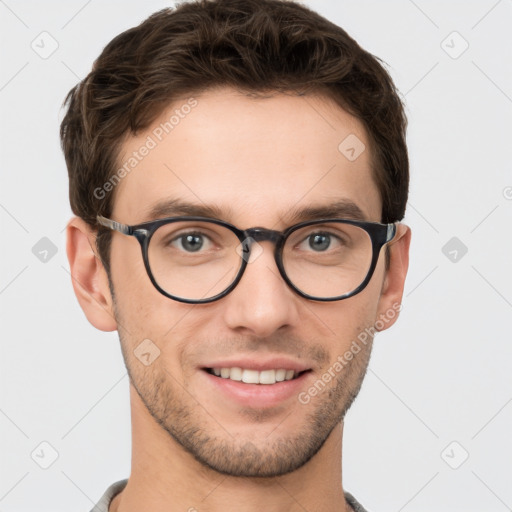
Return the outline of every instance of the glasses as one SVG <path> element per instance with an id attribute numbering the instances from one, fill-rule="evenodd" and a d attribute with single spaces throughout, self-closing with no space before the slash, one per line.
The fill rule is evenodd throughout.
<path id="1" fill-rule="evenodd" d="M 258 242 L 269 241 L 275 244 L 274 257 L 281 276 L 290 288 L 303 298 L 319 301 L 334 301 L 348 298 L 362 291 L 370 280 L 376 267 L 381 248 L 393 239 L 397 229 L 395 223 L 385 224 L 344 219 L 324 219 L 303 222 L 292 226 L 282 232 L 258 227 L 242 230 L 221 220 L 195 216 L 171 217 L 134 225 L 126 225 L 98 215 L 96 220 L 102 226 L 136 238 L 140 244 L 145 267 L 151 281 L 158 291 L 167 297 L 180 302 L 197 304 L 213 302 L 225 296 L 233 290 L 239 282 L 248 264 L 258 256 L 262 249 Z"/>

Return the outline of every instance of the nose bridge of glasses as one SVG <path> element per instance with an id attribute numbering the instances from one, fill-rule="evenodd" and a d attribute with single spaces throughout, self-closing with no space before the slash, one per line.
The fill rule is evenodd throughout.
<path id="1" fill-rule="evenodd" d="M 244 231 L 245 238 L 251 238 L 257 242 L 269 241 L 276 244 L 282 240 L 283 236 L 281 232 L 265 228 L 255 227 L 256 228 L 251 228 Z"/>

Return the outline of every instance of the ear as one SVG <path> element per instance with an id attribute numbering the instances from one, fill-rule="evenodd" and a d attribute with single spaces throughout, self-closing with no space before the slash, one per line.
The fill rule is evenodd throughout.
<path id="1" fill-rule="evenodd" d="M 389 267 L 386 271 L 378 307 L 378 315 L 375 323 L 377 331 L 385 330 L 395 323 L 399 315 L 403 294 L 405 279 L 407 274 L 409 262 L 409 249 L 411 237 L 411 231 L 409 227 L 404 224 L 398 224 L 396 236 L 388 246 L 389 253 Z"/>
<path id="2" fill-rule="evenodd" d="M 100 258 L 96 253 L 95 232 L 84 220 L 74 216 L 69 222 L 66 229 L 67 237 L 66 249 L 71 272 L 73 288 L 81 307 L 90 323 L 99 330 L 106 331 L 113 331 L 117 329 L 117 324 L 114 317 L 113 303 L 110 291 L 106 272 Z"/>

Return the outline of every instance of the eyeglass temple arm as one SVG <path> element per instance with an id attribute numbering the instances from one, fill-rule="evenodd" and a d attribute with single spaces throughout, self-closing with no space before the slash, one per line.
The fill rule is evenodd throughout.
<path id="1" fill-rule="evenodd" d="M 395 236 L 397 232 L 397 227 L 399 223 L 398 221 L 396 222 L 387 224 L 387 230 L 386 239 L 385 243 L 392 241 Z"/>
<path id="2" fill-rule="evenodd" d="M 132 230 L 129 226 L 107 218 L 97 214 L 97 220 L 99 224 L 127 235 L 132 235 Z"/>

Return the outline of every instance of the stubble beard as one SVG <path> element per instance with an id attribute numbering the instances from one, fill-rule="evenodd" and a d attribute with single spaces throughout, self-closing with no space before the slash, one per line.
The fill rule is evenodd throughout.
<path id="1" fill-rule="evenodd" d="M 196 398 L 192 397 L 162 365 L 155 362 L 149 367 L 145 367 L 123 348 L 130 346 L 130 341 L 123 338 L 119 331 L 122 350 L 130 381 L 147 410 L 161 428 L 200 464 L 221 474 L 235 477 L 258 478 L 271 478 L 287 474 L 304 466 L 322 447 L 333 430 L 344 418 L 359 392 L 366 373 L 371 353 L 371 344 L 367 345 L 348 362 L 336 376 L 333 385 L 311 398 L 309 404 L 299 406 L 309 409 L 301 425 L 296 425 L 296 431 L 283 434 L 283 430 L 277 427 L 267 437 L 259 436 L 260 441 L 255 442 L 232 435 L 233 425 L 223 425 L 209 414 L 207 404 L 200 404 Z M 251 416 L 256 431 L 265 420 L 265 414 L 252 407 L 240 412 L 246 417 Z M 285 413 L 282 423 L 288 419 Z"/>

